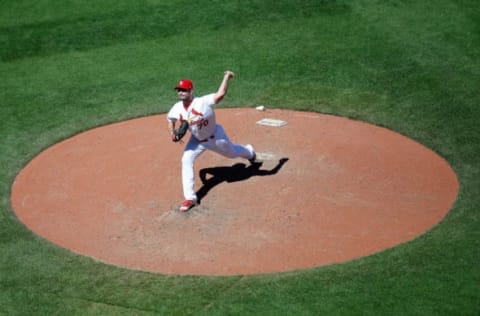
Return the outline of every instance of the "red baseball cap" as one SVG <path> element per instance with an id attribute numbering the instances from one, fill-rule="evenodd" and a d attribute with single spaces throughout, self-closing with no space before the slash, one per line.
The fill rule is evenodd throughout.
<path id="1" fill-rule="evenodd" d="M 183 79 L 179 81 L 175 88 L 176 89 L 182 89 L 189 90 L 193 89 L 193 82 L 191 80 L 187 79 Z"/>

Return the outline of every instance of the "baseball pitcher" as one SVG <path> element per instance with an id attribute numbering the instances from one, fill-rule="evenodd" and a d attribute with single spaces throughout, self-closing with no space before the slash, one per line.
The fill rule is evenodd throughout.
<path id="1" fill-rule="evenodd" d="M 250 145 L 241 145 L 232 143 L 221 125 L 217 124 L 214 111 L 215 107 L 225 96 L 227 92 L 230 79 L 234 77 L 233 71 L 225 71 L 224 76 L 216 93 L 212 93 L 204 96 L 198 97 L 194 97 L 194 87 L 192 81 L 187 79 L 180 80 L 175 87 L 180 101 L 174 104 L 167 115 L 168 127 L 172 141 L 176 142 L 180 141 L 189 129 L 191 136 L 185 147 L 182 159 L 182 178 L 183 192 L 185 200 L 180 207 L 180 211 L 185 212 L 197 204 L 197 196 L 194 190 L 194 161 L 207 149 L 229 158 L 235 158 L 239 157 L 244 158 L 254 163 L 256 156 L 254 148 Z M 177 121 L 181 126 L 176 129 Z"/>

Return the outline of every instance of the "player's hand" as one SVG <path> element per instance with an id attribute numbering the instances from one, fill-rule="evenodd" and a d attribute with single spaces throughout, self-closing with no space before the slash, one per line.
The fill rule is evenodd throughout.
<path id="1" fill-rule="evenodd" d="M 171 135 L 171 140 L 174 142 L 178 142 L 178 139 L 176 133 L 172 132 Z"/>
<path id="2" fill-rule="evenodd" d="M 229 79 L 234 77 L 236 75 L 231 71 L 228 70 L 224 72 L 224 76 L 225 76 Z"/>

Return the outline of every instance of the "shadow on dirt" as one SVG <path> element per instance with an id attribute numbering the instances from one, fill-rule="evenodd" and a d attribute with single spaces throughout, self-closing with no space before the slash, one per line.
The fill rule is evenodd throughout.
<path id="1" fill-rule="evenodd" d="M 203 185 L 197 192 L 198 204 L 208 193 L 208 192 L 216 186 L 224 182 L 231 183 L 233 182 L 244 181 L 254 176 L 268 176 L 276 174 L 289 159 L 287 158 L 281 158 L 275 167 L 270 170 L 264 170 L 260 169 L 264 162 L 256 162 L 248 166 L 243 163 L 237 163 L 231 166 L 214 167 L 210 168 L 204 168 L 199 171 L 199 175 Z M 211 177 L 207 178 L 209 174 Z"/>

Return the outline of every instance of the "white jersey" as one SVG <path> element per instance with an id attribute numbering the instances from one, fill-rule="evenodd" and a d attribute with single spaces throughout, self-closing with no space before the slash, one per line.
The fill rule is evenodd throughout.
<path id="1" fill-rule="evenodd" d="M 202 141 L 208 139 L 215 133 L 216 121 L 214 110 L 215 104 L 214 97 L 214 93 L 200 97 L 194 97 L 189 107 L 185 109 L 182 101 L 176 102 L 167 115 L 167 120 L 172 121 L 178 121 L 187 120 L 189 124 L 189 129 L 192 134 L 197 140 Z"/>

